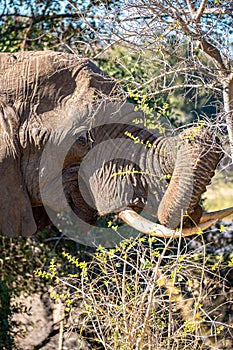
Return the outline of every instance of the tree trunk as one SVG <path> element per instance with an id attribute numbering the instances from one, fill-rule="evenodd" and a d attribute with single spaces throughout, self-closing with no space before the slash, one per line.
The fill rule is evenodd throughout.
<path id="1" fill-rule="evenodd" d="M 228 79 L 227 77 L 227 79 L 223 86 L 223 92 L 224 108 L 226 115 L 226 123 L 229 137 L 230 149 L 232 161 L 233 164 L 233 72 Z"/>

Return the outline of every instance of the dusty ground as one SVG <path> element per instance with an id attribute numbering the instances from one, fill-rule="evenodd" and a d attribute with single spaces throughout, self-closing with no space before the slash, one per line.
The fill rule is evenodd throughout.
<path id="1" fill-rule="evenodd" d="M 11 302 L 23 305 L 22 313 L 14 315 L 13 319 L 18 324 L 15 328 L 16 333 L 15 342 L 18 350 L 90 350 L 90 348 L 86 342 L 78 336 L 78 334 L 74 332 L 65 330 L 63 321 L 64 317 L 64 306 L 60 303 L 54 303 L 49 297 L 47 293 L 41 295 L 39 294 L 26 295 L 23 293 Z"/>

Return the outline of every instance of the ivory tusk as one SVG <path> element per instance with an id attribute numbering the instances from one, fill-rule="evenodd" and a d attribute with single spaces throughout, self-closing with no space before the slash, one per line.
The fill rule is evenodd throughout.
<path id="1" fill-rule="evenodd" d="M 213 212 L 204 212 L 200 220 L 200 223 L 205 223 L 206 221 L 213 220 L 219 220 L 224 218 L 229 215 L 233 214 L 233 207 L 230 207 L 225 209 Z"/>
<path id="2" fill-rule="evenodd" d="M 179 233 L 174 230 L 165 227 L 165 226 L 151 222 L 151 221 L 141 216 L 131 209 L 126 208 L 128 209 L 123 209 L 118 215 L 125 223 L 137 230 L 143 233 L 153 235 L 158 237 L 169 238 L 174 236 L 174 238 L 176 233 Z"/>
<path id="3" fill-rule="evenodd" d="M 216 219 L 212 219 L 198 224 L 198 226 L 196 226 L 189 228 L 183 228 L 182 231 L 182 235 L 184 236 L 188 236 L 196 234 L 199 234 L 204 230 L 215 224 L 218 220 Z"/>
<path id="4" fill-rule="evenodd" d="M 180 230 L 173 230 L 166 227 L 162 225 L 154 223 L 147 219 L 141 216 L 131 209 L 127 208 L 121 211 L 118 215 L 125 223 L 137 230 L 143 233 L 158 237 L 167 238 L 178 238 L 181 236 L 188 236 L 201 233 L 205 229 L 209 227 L 214 224 L 218 220 L 210 220 L 203 223 L 196 227 L 182 229 L 182 233 Z"/>

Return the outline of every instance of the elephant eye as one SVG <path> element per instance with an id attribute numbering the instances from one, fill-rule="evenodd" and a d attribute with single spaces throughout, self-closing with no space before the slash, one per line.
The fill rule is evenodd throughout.
<path id="1" fill-rule="evenodd" d="M 76 142 L 80 145 L 78 146 L 85 146 L 87 142 L 86 138 L 83 136 L 79 136 L 81 137 L 77 138 Z"/>

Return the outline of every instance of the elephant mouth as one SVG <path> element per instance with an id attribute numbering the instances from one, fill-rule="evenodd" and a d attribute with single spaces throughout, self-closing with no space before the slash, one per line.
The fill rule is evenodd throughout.
<path id="1" fill-rule="evenodd" d="M 229 215 L 233 214 L 233 207 L 213 212 L 205 212 L 203 213 L 199 224 L 195 226 L 187 228 L 170 229 L 163 225 L 155 223 L 143 217 L 130 208 L 126 208 L 122 210 L 118 213 L 118 217 L 128 225 L 137 230 L 145 234 L 146 234 L 158 237 L 167 238 L 174 238 L 185 237 L 193 235 L 202 233 L 202 231 L 208 228 L 214 224 L 219 220 L 224 218 Z"/>

